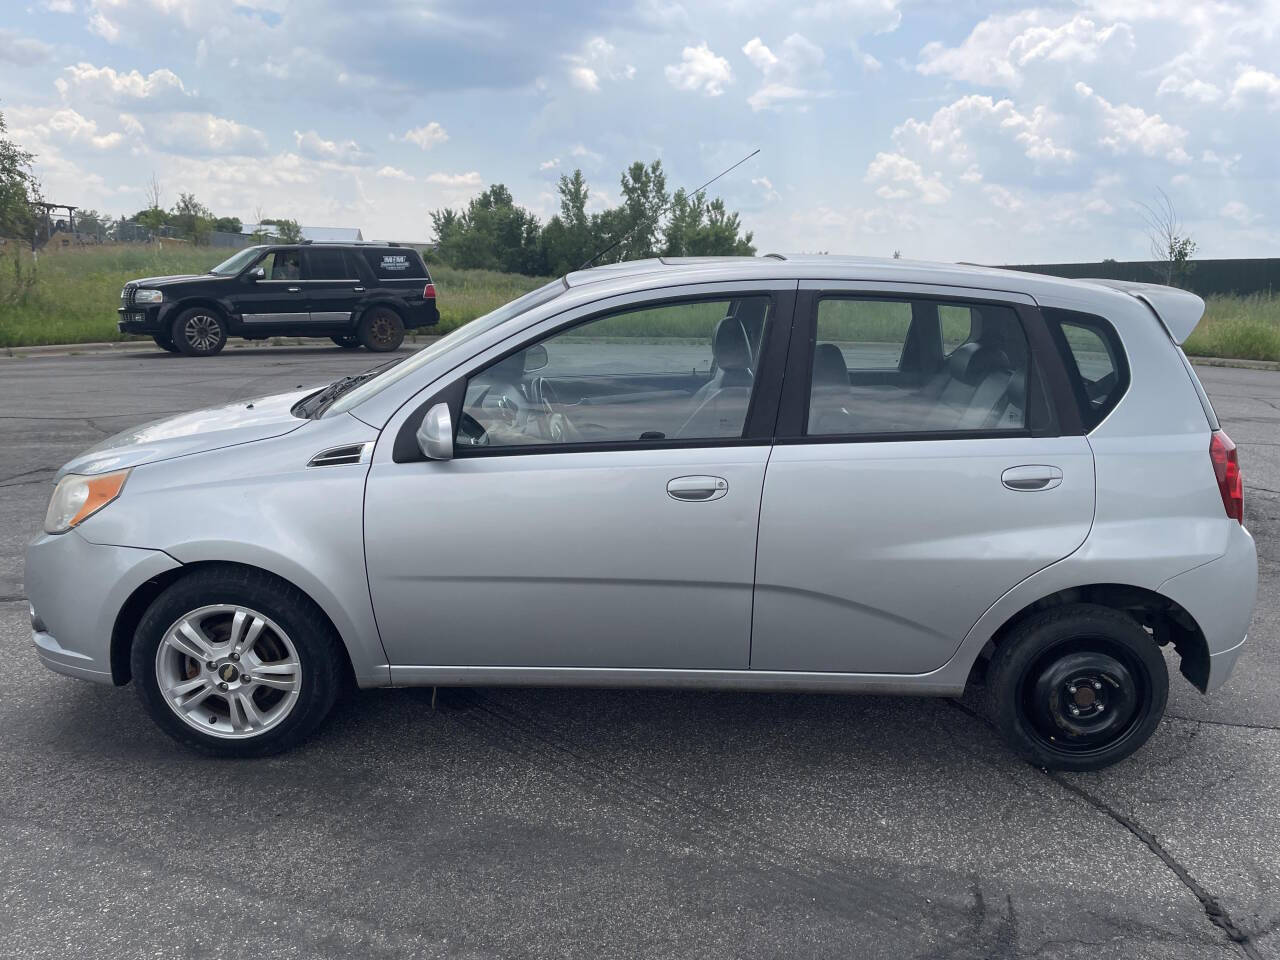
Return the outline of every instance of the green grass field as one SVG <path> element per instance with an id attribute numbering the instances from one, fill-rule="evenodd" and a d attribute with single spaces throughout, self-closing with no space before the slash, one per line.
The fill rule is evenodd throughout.
<path id="1" fill-rule="evenodd" d="M 114 327 L 120 289 L 128 280 L 148 276 L 204 271 L 229 255 L 229 251 L 206 248 L 158 248 L 138 246 L 92 248 L 43 254 L 35 264 L 37 282 L 23 297 L 14 296 L 12 246 L 0 253 L 0 348 L 40 344 L 98 342 L 126 339 Z M 1280 296 L 1210 297 L 1204 318 L 1185 346 L 1190 355 L 1280 361 Z M 545 279 L 485 271 L 464 271 L 435 266 L 431 271 L 438 290 L 442 323 L 433 332 L 445 333 L 540 285 Z M 689 321 L 704 330 L 703 316 L 677 317 L 668 312 L 657 331 L 650 329 L 656 319 L 639 312 L 617 322 L 611 335 L 675 335 Z M 888 306 L 881 322 L 887 337 L 901 323 Z M 965 325 L 959 316 L 943 324 L 958 336 Z M 839 329 L 847 320 L 836 312 L 827 321 Z M 21 252 L 23 271 L 32 266 L 29 252 Z"/>

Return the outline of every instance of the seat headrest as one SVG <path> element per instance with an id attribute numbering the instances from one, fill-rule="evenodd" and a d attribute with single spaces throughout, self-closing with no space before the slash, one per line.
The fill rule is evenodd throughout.
<path id="1" fill-rule="evenodd" d="M 736 317 L 726 316 L 719 321 L 714 332 L 712 345 L 714 361 L 720 370 L 746 370 L 751 368 L 751 356 L 749 342 L 743 325 Z"/>
<path id="2" fill-rule="evenodd" d="M 850 386 L 849 370 L 839 347 L 830 343 L 819 343 L 815 350 L 812 382 L 814 386 L 841 386 L 846 388 Z"/>
<path id="3" fill-rule="evenodd" d="M 1011 368 L 1010 362 L 1003 351 L 977 342 L 969 342 L 957 348 L 948 359 L 948 371 L 951 377 L 970 385 L 977 385 L 986 375 L 998 370 L 1007 370 Z"/>

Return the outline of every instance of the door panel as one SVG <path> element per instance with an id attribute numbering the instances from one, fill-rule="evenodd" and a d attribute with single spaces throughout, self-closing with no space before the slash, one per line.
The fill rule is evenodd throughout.
<path id="1" fill-rule="evenodd" d="M 295 251 L 273 251 L 255 265 L 264 269 L 266 279 L 255 281 L 245 278 L 243 290 L 236 298 L 236 305 L 247 329 L 256 325 L 305 325 L 309 320 L 309 312 L 301 278 L 300 253 Z"/>
<path id="2" fill-rule="evenodd" d="M 1024 578 L 1074 551 L 1086 538 L 1093 516 L 1094 482 L 1092 453 L 1084 437 L 1058 437 L 787 445 L 776 447 L 769 465 L 761 513 L 751 666 L 755 669 L 921 674 L 943 665 L 987 607 Z M 1026 465 L 1048 465 L 1061 469 L 1061 483 L 1035 491 L 1008 489 L 1001 481 L 1005 470 Z"/>
<path id="3" fill-rule="evenodd" d="M 366 289 L 353 255 L 346 251 L 324 248 L 311 248 L 303 252 L 304 285 L 312 324 L 346 326 L 358 302 L 364 298 Z"/>
<path id="4" fill-rule="evenodd" d="M 393 664 L 642 668 L 743 669 L 748 667 L 756 530 L 768 445 L 672 450 L 601 451 L 459 458 L 449 462 L 375 463 L 368 478 L 365 520 L 370 587 L 382 639 Z M 667 492 L 672 479 L 707 476 L 725 481 L 726 493 L 700 501 L 679 500 Z"/>

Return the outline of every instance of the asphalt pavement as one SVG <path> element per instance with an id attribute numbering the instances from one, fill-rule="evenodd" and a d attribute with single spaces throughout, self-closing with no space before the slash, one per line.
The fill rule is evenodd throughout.
<path id="1" fill-rule="evenodd" d="M 1259 543 L 1261 584 L 1250 644 L 1226 689 L 1204 698 L 1175 673 L 1167 718 L 1151 742 L 1132 759 L 1097 775 L 1050 775 L 1013 758 L 984 719 L 980 689 L 960 701 L 707 692 L 443 689 L 433 712 L 430 691 L 364 691 L 343 702 L 321 733 L 292 754 L 254 762 L 211 761 L 183 752 L 150 723 L 132 690 L 100 687 L 48 673 L 31 652 L 22 570 L 23 546 L 38 531 L 57 466 L 106 435 L 162 415 L 323 381 L 373 365 L 380 358 L 328 348 L 242 348 L 205 361 L 149 352 L 0 360 L 0 957 L 467 957 L 1268 958 L 1280 957 L 1280 372 L 1212 367 L 1198 371 L 1244 461 L 1247 521 Z"/>

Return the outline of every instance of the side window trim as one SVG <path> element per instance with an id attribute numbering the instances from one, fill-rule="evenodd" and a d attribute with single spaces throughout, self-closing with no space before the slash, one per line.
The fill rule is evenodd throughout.
<path id="1" fill-rule="evenodd" d="M 447 385 L 431 391 L 430 399 L 416 405 L 396 433 L 391 456 L 396 464 L 426 460 L 417 447 L 416 431 L 429 409 L 438 402 L 448 402 L 456 436 L 469 379 L 483 370 L 535 344 L 580 325 L 629 310 L 650 309 L 668 304 L 739 297 L 768 296 L 772 301 L 773 317 L 760 348 L 760 361 L 741 437 L 588 442 L 501 447 L 462 447 L 455 444 L 455 459 L 610 451 L 678 449 L 770 445 L 774 439 L 785 378 L 789 375 L 789 360 L 797 309 L 797 295 L 793 281 L 755 282 L 741 285 L 717 284 L 704 293 L 685 289 L 672 295 L 636 299 L 575 314 L 571 319 L 556 318 L 552 325 L 540 324 L 504 341 L 502 350 L 491 355 L 485 350 L 483 362 L 476 357 L 450 372 Z"/>
<path id="2" fill-rule="evenodd" d="M 858 282 L 802 281 L 798 292 L 775 442 L 787 445 L 1060 436 L 1083 435 L 1085 431 L 1064 362 L 1040 311 L 1031 297 L 962 287 L 946 288 L 907 284 L 874 285 Z M 1040 394 L 1049 410 L 1052 426 L 1045 429 L 946 431 L 926 431 L 809 436 L 806 432 L 809 411 L 813 357 L 817 343 L 818 306 L 822 298 L 835 296 L 862 299 L 907 299 L 952 304 L 993 305 L 1014 309 L 1027 338 L 1030 363 L 1028 393 Z"/>

